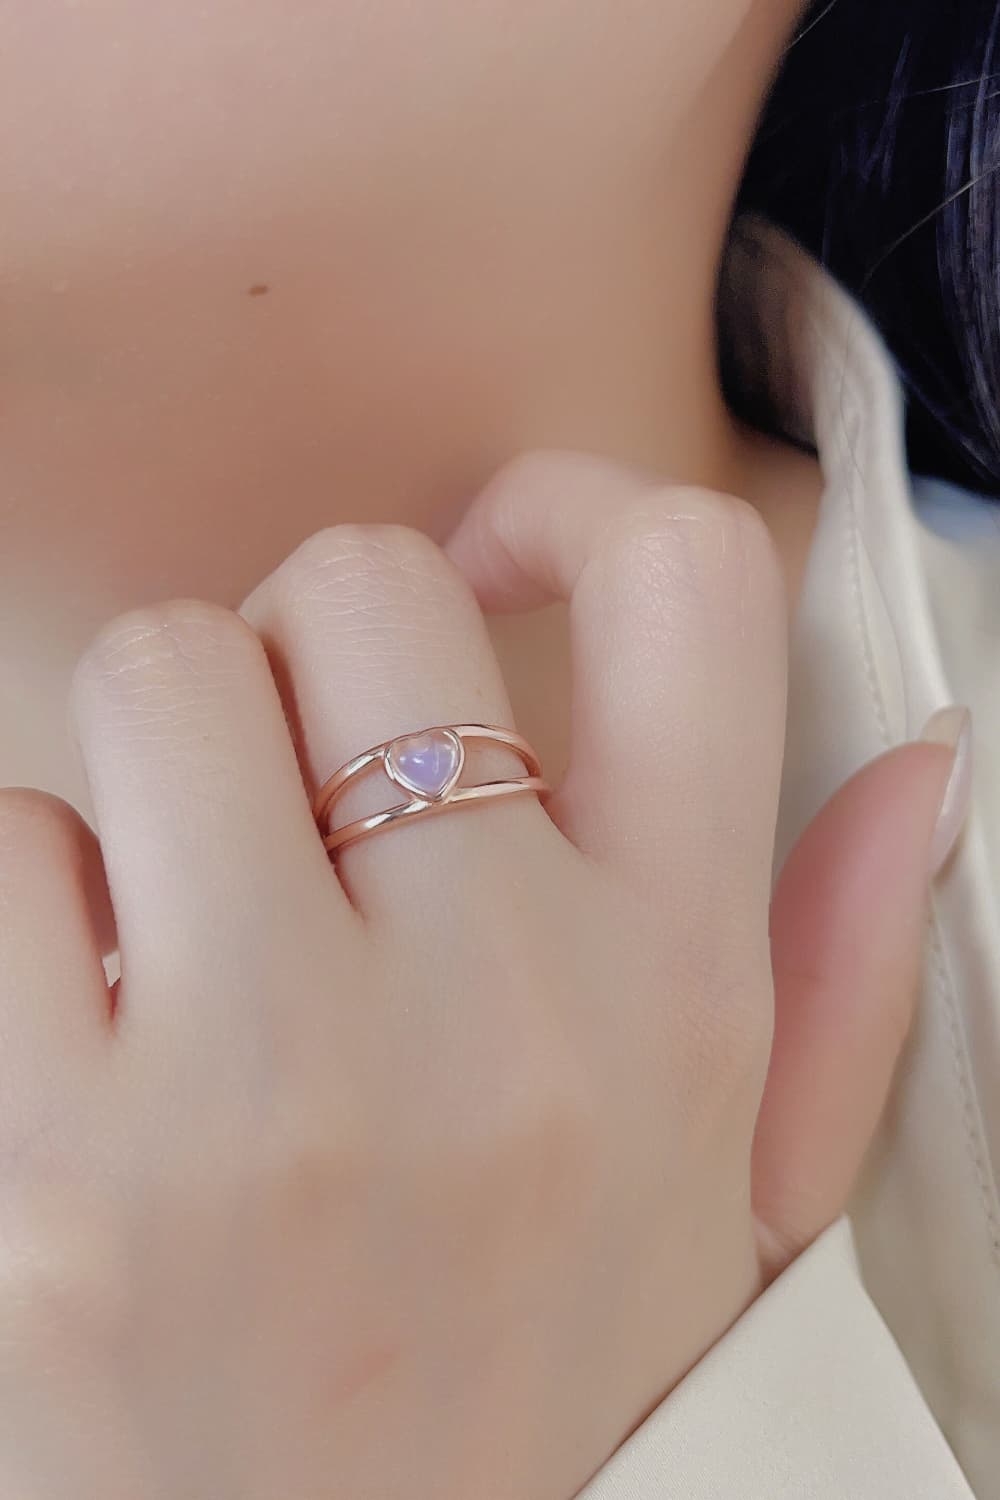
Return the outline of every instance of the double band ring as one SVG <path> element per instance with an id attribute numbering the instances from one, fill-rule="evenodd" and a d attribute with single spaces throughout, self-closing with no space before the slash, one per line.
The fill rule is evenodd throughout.
<path id="1" fill-rule="evenodd" d="M 318 791 L 312 808 L 327 850 L 334 853 L 356 841 L 404 820 L 411 821 L 484 800 L 527 793 L 546 794 L 549 790 L 537 755 L 525 738 L 503 727 L 483 724 L 464 724 L 435 727 L 400 736 L 367 750 L 339 768 Z M 331 830 L 329 824 L 334 804 L 347 788 L 376 766 L 397 786 L 409 795 L 409 800 Z M 466 741 L 487 740 L 512 748 L 523 760 L 527 772 L 524 776 L 469 785 L 458 785 L 466 762 Z"/>

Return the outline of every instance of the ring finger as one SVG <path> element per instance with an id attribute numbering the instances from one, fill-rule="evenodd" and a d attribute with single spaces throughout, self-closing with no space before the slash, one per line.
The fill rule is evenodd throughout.
<path id="1" fill-rule="evenodd" d="M 479 606 L 458 569 L 427 536 L 404 527 L 342 525 L 311 538 L 247 600 L 242 612 L 264 641 L 293 723 L 307 780 L 314 791 L 342 764 L 383 741 L 436 725 L 481 721 L 513 728 L 508 696 Z M 454 902 L 458 884 L 478 872 L 476 886 L 538 847 L 537 838 L 559 838 L 535 796 L 523 795 L 452 811 L 444 816 L 395 827 L 343 849 L 337 868 L 355 903 L 368 914 L 391 910 L 422 925 L 436 921 L 443 901 Z M 348 788 L 332 810 L 333 828 L 406 800 L 379 772 L 371 771 L 360 786 Z M 469 768 L 462 780 L 476 782 L 526 774 L 516 753 L 494 743 L 469 743 Z"/>

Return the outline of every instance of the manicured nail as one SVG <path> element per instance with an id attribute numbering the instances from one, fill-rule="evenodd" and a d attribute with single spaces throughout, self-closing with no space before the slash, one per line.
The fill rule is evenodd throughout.
<path id="1" fill-rule="evenodd" d="M 926 742 L 947 746 L 954 751 L 953 765 L 944 794 L 929 852 L 930 874 L 932 879 L 938 875 L 950 857 L 964 825 L 969 806 L 972 786 L 972 719 L 969 710 L 959 705 L 942 709 L 934 714 L 925 727 L 921 739 Z"/>

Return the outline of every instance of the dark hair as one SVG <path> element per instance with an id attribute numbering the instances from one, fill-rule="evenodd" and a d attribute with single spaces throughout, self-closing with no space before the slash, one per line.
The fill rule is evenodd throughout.
<path id="1" fill-rule="evenodd" d="M 898 363 L 909 396 L 908 437 L 912 467 L 1000 495 L 1000 131 L 1000 0 L 815 0 L 789 46 L 748 163 L 738 207 L 761 213 L 791 233 L 864 303 Z"/>

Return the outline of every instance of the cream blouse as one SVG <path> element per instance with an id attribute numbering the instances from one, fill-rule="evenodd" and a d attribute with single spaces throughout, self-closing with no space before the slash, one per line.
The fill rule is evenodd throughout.
<path id="1" fill-rule="evenodd" d="M 826 274 L 775 231 L 751 222 L 736 239 L 727 287 L 759 332 L 746 372 L 777 403 L 789 428 L 818 448 L 826 490 L 793 631 L 789 728 L 777 862 L 828 797 L 864 763 L 891 746 L 916 737 L 934 710 L 955 701 L 972 707 L 976 741 L 974 807 L 961 844 L 935 889 L 919 1016 L 879 1138 L 850 1212 L 784 1274 L 620 1450 L 583 1493 L 587 1500 L 655 1500 L 1000 1500 L 1000 1204 L 995 1167 L 1000 1161 L 1000 507 L 959 541 L 933 533 L 919 517 L 905 459 L 900 386 L 889 356 L 863 314 Z"/>

